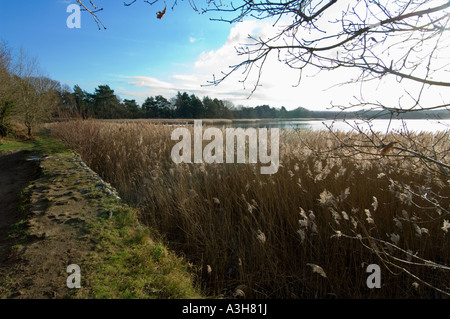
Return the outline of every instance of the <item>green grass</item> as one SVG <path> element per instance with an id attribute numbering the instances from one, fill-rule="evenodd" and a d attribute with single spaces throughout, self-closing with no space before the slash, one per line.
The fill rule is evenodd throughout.
<path id="1" fill-rule="evenodd" d="M 61 153 L 70 152 L 70 150 L 64 143 L 57 139 L 48 135 L 45 131 L 44 133 L 39 134 L 35 140 L 33 142 L 33 149 L 40 152 L 43 155 L 48 155 Z"/>
<path id="2" fill-rule="evenodd" d="M 45 131 L 41 131 L 34 139 L 27 139 L 7 138 L 0 142 L 0 151 L 36 151 L 43 155 L 47 155 L 67 152 L 71 150 L 59 140 L 49 135 Z"/>
<path id="3" fill-rule="evenodd" d="M 193 284 L 193 278 L 185 261 L 167 250 L 162 243 L 154 242 L 150 235 L 149 228 L 138 225 L 135 210 L 129 207 L 119 206 L 113 211 L 112 219 L 104 214 L 91 225 L 89 231 L 94 237 L 95 248 L 83 266 L 85 284 L 77 292 L 74 297 L 79 298 L 107 299 L 114 298 L 124 299 L 185 298 L 203 298 Z"/>
<path id="4" fill-rule="evenodd" d="M 35 146 L 34 141 L 30 140 L 19 140 L 11 138 L 8 138 L 0 142 L 0 151 L 13 151 L 18 150 L 16 151 L 22 150 L 26 150 L 30 151 L 34 150 Z"/>

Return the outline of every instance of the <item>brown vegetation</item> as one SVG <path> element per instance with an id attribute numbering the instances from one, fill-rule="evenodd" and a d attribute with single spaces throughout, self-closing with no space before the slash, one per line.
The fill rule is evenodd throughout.
<path id="1" fill-rule="evenodd" d="M 360 135 L 339 132 L 283 131 L 280 137 L 280 168 L 275 175 L 261 175 L 255 164 L 174 164 L 169 153 L 176 142 L 169 139 L 173 126 L 142 122 L 88 121 L 57 122 L 52 129 L 53 134 L 74 148 L 91 167 L 117 188 L 122 198 L 139 208 L 142 221 L 165 237 L 170 246 L 183 254 L 198 267 L 198 275 L 205 290 L 214 295 L 272 298 L 366 298 L 371 297 L 394 298 L 433 298 L 448 295 L 450 250 L 448 212 L 450 191 L 447 177 L 415 157 L 404 156 L 394 147 L 389 154 L 380 157 L 380 150 L 372 146 L 365 151 L 354 154 L 342 147 L 339 141 L 350 139 L 356 143 Z M 436 151 L 449 149 L 449 141 L 438 134 L 419 133 L 414 140 L 433 146 Z M 381 289 L 369 289 L 366 284 L 368 264 L 379 264 L 381 268 Z M 391 134 L 389 139 L 404 147 L 413 139 Z"/>

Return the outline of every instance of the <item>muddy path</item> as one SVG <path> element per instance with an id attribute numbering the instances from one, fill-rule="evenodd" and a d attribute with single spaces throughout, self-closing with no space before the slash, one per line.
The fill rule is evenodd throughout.
<path id="1" fill-rule="evenodd" d="M 83 164 L 78 157 L 70 153 L 60 155 L 44 156 L 30 152 L 21 152 L 2 154 L 0 160 L 0 298 L 38 299 L 57 298 L 69 298 L 73 292 L 67 286 L 67 266 L 73 264 L 81 265 L 86 256 L 93 250 L 90 233 L 86 231 L 87 221 L 97 218 L 98 212 L 96 205 L 92 205 L 93 191 L 99 191 L 93 186 L 89 192 L 85 188 L 90 183 L 98 185 L 98 177 Z M 97 199 L 101 199 L 103 194 L 95 194 Z"/>
<path id="2" fill-rule="evenodd" d="M 0 264 L 4 265 L 8 258 L 10 248 L 12 241 L 9 237 L 12 226 L 20 221 L 23 216 L 19 210 L 20 200 L 20 193 L 30 182 L 38 177 L 40 173 L 40 169 L 38 161 L 29 159 L 36 153 L 29 151 L 16 151 L 14 152 L 0 152 Z"/>
<path id="3" fill-rule="evenodd" d="M 138 210 L 127 205 L 119 196 L 117 191 L 84 163 L 80 155 L 51 138 L 43 135 L 31 144 L 23 145 L 28 148 L 32 147 L 33 151 L 0 151 L 0 299 L 27 299 L 142 298 L 149 299 L 199 298 L 203 297 L 198 287 L 194 285 L 194 277 L 188 264 L 165 247 L 159 240 L 155 241 L 151 232 L 142 225 L 138 218 Z M 72 266 L 78 266 L 78 286 L 73 286 Z"/>

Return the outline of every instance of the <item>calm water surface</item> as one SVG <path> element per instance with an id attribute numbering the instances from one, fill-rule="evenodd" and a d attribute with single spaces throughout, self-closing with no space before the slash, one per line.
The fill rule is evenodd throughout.
<path id="1" fill-rule="evenodd" d="M 255 123 L 256 122 L 246 122 L 242 123 L 236 122 L 231 125 L 233 127 L 260 127 L 290 129 L 327 130 L 327 126 L 331 127 L 335 130 L 346 131 L 350 131 L 357 126 L 364 131 L 369 131 L 369 124 L 361 120 L 348 120 L 345 122 L 341 120 L 323 120 L 325 121 L 317 120 L 306 121 L 292 120 L 287 121 L 275 121 Z M 402 131 L 431 132 L 446 131 L 450 129 L 450 120 L 434 120 L 418 119 L 398 120 L 376 119 L 371 121 L 372 131 L 385 132 L 389 129 L 389 131 Z"/>

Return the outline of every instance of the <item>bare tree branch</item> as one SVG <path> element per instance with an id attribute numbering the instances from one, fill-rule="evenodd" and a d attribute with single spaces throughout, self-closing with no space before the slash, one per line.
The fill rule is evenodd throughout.
<path id="1" fill-rule="evenodd" d="M 91 14 L 99 29 L 100 29 L 100 25 L 104 28 L 102 29 L 107 29 L 100 20 L 95 13 L 103 10 L 101 7 L 100 9 L 90 0 L 90 3 L 94 9 L 94 10 L 89 9 L 86 5 L 81 2 L 81 0 L 76 0 L 79 5 Z"/>

